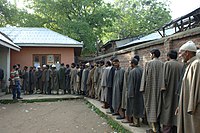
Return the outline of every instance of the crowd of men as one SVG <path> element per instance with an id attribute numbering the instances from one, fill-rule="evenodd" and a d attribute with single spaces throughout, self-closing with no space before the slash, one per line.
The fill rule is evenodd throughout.
<path id="1" fill-rule="evenodd" d="M 137 55 L 132 58 L 130 62 L 130 67 L 126 70 L 120 66 L 120 62 L 117 58 L 113 57 L 109 61 L 105 62 L 102 60 L 93 64 L 88 63 L 79 65 L 72 62 L 71 66 L 62 64 L 58 70 L 55 65 L 50 66 L 48 65 L 38 66 L 36 71 L 36 67 L 29 67 L 25 66 L 23 70 L 20 70 L 20 65 L 14 65 L 11 74 L 11 80 L 14 84 L 13 99 L 20 98 L 20 81 L 22 81 L 22 89 L 26 95 L 35 93 L 50 94 L 54 91 L 58 94 L 61 89 L 65 95 L 66 93 L 73 94 L 80 94 L 88 97 L 97 99 L 103 103 L 102 108 L 109 109 L 108 114 L 117 115 L 116 119 L 123 119 L 122 123 L 129 123 L 130 126 L 139 127 L 141 122 L 149 124 L 150 128 L 147 132 L 154 133 L 158 133 L 162 131 L 164 133 L 197 133 L 200 126 L 200 59 L 196 56 L 197 50 L 197 46 L 191 41 L 186 42 L 188 43 L 183 44 L 179 50 L 179 57 L 182 59 L 183 63 L 177 61 L 178 53 L 174 50 L 170 50 L 167 54 L 167 62 L 162 62 L 159 58 L 161 53 L 160 53 L 159 49 L 152 49 L 150 52 L 151 61 L 146 62 L 143 68 L 139 65 L 140 57 Z M 16 91 L 18 92 L 16 97 Z"/>

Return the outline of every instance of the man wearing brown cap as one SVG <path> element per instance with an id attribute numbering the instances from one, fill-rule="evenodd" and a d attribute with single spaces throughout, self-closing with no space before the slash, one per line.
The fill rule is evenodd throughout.
<path id="1" fill-rule="evenodd" d="M 178 122 L 177 126 L 178 130 L 178 133 L 198 133 L 200 129 L 200 60 L 196 55 L 197 48 L 196 47 L 195 43 L 191 41 L 188 41 L 188 42 L 182 45 L 179 50 L 179 54 L 183 61 L 186 62 L 187 67 L 186 68 L 182 83 L 178 109 L 177 109 L 176 113 L 178 114 Z"/>

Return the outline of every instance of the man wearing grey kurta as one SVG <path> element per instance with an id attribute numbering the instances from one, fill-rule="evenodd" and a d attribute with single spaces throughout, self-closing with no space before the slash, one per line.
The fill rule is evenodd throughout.
<path id="1" fill-rule="evenodd" d="M 161 88 L 163 76 L 163 67 L 164 63 L 158 59 L 160 56 L 160 51 L 157 49 L 152 49 L 150 52 L 150 56 L 152 59 L 152 60 L 146 63 L 144 67 L 141 84 L 140 91 L 143 92 L 145 111 L 146 109 L 147 120 L 149 123 L 151 127 L 151 129 L 147 131 L 159 132 L 160 131 L 160 127 L 159 120 L 161 109 Z"/>
<path id="2" fill-rule="evenodd" d="M 168 61 L 167 60 L 164 64 L 163 73 L 163 84 L 161 90 L 162 88 L 162 109 L 160 119 L 160 123 L 163 124 L 163 133 L 171 133 L 176 132 L 177 120 L 175 115 L 175 111 L 177 107 L 178 103 L 178 98 L 176 94 L 176 91 L 181 78 L 182 65 L 176 60 L 177 58 L 177 52 L 174 50 L 170 50 L 167 55 Z"/>
<path id="3" fill-rule="evenodd" d="M 101 59 L 100 64 L 98 71 L 99 77 L 97 83 L 97 94 L 99 102 L 101 99 L 101 92 L 102 86 L 101 85 L 102 75 L 104 70 L 104 66 L 105 62 L 102 60 Z"/>
<path id="4" fill-rule="evenodd" d="M 120 63 L 118 59 L 114 59 L 113 62 L 113 63 L 115 67 L 115 73 L 113 81 L 113 91 L 112 104 L 112 108 L 113 106 L 114 111 L 113 115 L 119 115 L 119 111 L 121 106 L 122 92 L 123 87 L 124 75 L 125 70 L 120 67 Z"/>
<path id="5" fill-rule="evenodd" d="M 56 68 L 56 65 L 53 64 L 52 66 L 52 70 L 50 74 L 51 80 L 51 91 L 53 91 L 53 90 L 57 91 L 57 94 L 59 94 L 59 87 L 58 76 L 58 72 Z"/>
<path id="6" fill-rule="evenodd" d="M 102 76 L 101 84 L 102 88 L 101 93 L 101 102 L 105 103 L 104 104 L 102 107 L 107 109 L 108 107 L 107 93 L 108 89 L 107 86 L 109 85 L 107 83 L 110 70 L 111 66 L 111 62 L 109 61 L 107 61 L 105 66 L 106 66 L 104 69 Z"/>
<path id="7" fill-rule="evenodd" d="M 89 73 L 89 65 L 91 64 L 87 63 L 86 62 L 85 67 L 82 74 L 81 85 L 81 90 L 83 93 L 83 95 L 86 95 L 88 85 L 87 87 L 87 81 Z"/>
<path id="8" fill-rule="evenodd" d="M 60 68 L 58 72 L 59 76 L 59 88 L 64 92 L 62 93 L 66 94 L 65 79 L 65 70 L 64 63 L 62 63 Z"/>
<path id="9" fill-rule="evenodd" d="M 93 68 L 95 69 L 94 72 L 94 84 L 95 94 L 95 98 L 98 99 L 98 83 L 97 85 L 99 78 L 99 62 L 96 62 L 96 66 Z"/>
<path id="10" fill-rule="evenodd" d="M 23 82 L 22 86 L 24 93 L 25 94 L 29 94 L 29 76 L 28 67 L 26 66 L 24 66 L 24 71 L 23 69 L 22 76 Z"/>
<path id="11" fill-rule="evenodd" d="M 185 73 L 183 77 L 182 85 L 179 102 L 178 108 L 176 113 L 178 113 L 178 120 L 177 127 L 178 133 L 199 133 L 200 129 L 200 60 L 196 55 L 196 51 L 197 49 L 195 43 L 191 41 L 188 41 L 188 42 L 184 44 L 180 47 L 179 52 L 180 57 L 182 57 L 183 61 L 186 62 L 187 67 L 186 68 Z"/>
<path id="12" fill-rule="evenodd" d="M 138 60 L 134 58 L 131 61 L 131 68 L 132 68 L 129 73 L 127 82 L 128 80 L 127 88 L 128 86 L 127 103 L 127 114 L 129 117 L 133 117 L 133 123 L 129 125 L 133 126 L 138 127 L 140 126 L 140 118 L 143 118 L 144 116 L 144 103 L 142 93 L 140 91 L 140 87 L 142 76 L 143 69 L 138 65 Z"/>
<path id="13" fill-rule="evenodd" d="M 76 80 L 77 70 L 75 66 L 76 66 L 75 63 L 72 63 L 71 65 L 70 78 L 70 90 L 71 94 L 72 94 L 76 93 L 77 95 L 77 87 Z"/>
<path id="14" fill-rule="evenodd" d="M 66 90 L 68 93 L 72 93 L 69 91 L 71 90 L 70 87 L 70 72 L 71 70 L 69 64 L 66 64 L 65 75 L 65 84 Z"/>
<path id="15" fill-rule="evenodd" d="M 40 67 L 41 66 L 38 66 L 38 70 L 35 72 L 36 78 L 36 87 L 37 93 L 39 91 L 41 94 L 42 90 L 42 71 Z"/>
<path id="16" fill-rule="evenodd" d="M 49 65 L 46 65 L 46 69 L 45 82 L 45 90 L 46 94 L 51 94 L 51 79 L 50 75 L 51 71 Z"/>

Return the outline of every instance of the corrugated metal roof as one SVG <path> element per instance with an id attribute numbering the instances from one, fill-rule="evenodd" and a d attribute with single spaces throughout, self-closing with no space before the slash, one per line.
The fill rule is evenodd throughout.
<path id="1" fill-rule="evenodd" d="M 152 33 L 143 37 L 141 37 L 133 41 L 123 45 L 119 46 L 116 47 L 119 48 L 120 48 L 131 45 L 138 43 L 140 43 L 150 41 L 158 39 L 161 39 L 162 38 L 160 34 L 157 32 L 153 32 L 155 33 Z M 175 30 L 173 29 L 169 29 L 164 32 L 166 32 L 166 36 L 171 35 L 175 33 Z"/>
<path id="2" fill-rule="evenodd" d="M 5 44 L 2 43 L 1 45 L 5 45 L 3 46 L 8 47 L 15 50 L 19 51 L 20 49 L 20 47 L 12 42 L 12 41 L 7 38 L 4 34 L 0 32 L 0 41 L 4 42 Z"/>
<path id="3" fill-rule="evenodd" d="M 47 45 L 52 44 L 52 46 L 56 46 L 57 45 L 67 47 L 82 47 L 83 44 L 73 39 L 58 33 L 46 28 L 37 28 L 19 27 L 2 27 L 4 28 L 0 28 L 0 31 L 7 35 L 14 43 L 20 46 L 29 46 L 30 43 L 33 46 L 43 46 Z"/>

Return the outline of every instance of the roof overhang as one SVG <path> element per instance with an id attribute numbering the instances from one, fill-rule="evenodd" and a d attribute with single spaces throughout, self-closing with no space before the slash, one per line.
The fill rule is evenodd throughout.
<path id="1" fill-rule="evenodd" d="M 21 48 L 18 46 L 16 46 L 16 47 L 12 45 L 1 40 L 0 41 L 0 45 L 1 45 L 8 48 L 18 51 L 20 51 Z"/>
<path id="2" fill-rule="evenodd" d="M 81 44 L 75 44 L 77 45 L 71 44 L 66 44 L 68 45 L 64 44 L 44 44 L 40 43 L 42 44 L 38 43 L 37 44 L 31 43 L 26 44 L 28 43 L 24 44 L 19 44 L 21 43 L 17 44 L 18 46 L 23 47 L 64 47 L 75 48 L 73 47 L 77 48 L 81 48 L 84 46 Z"/>

